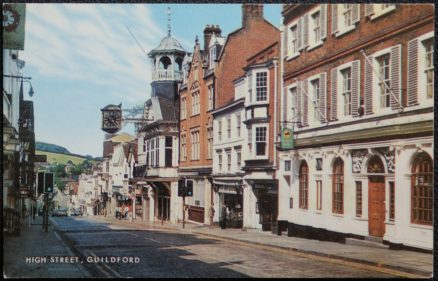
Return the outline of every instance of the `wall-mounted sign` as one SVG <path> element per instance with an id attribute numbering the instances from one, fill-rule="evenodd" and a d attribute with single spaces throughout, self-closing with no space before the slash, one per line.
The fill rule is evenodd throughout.
<path id="1" fill-rule="evenodd" d="M 24 50 L 25 30 L 25 20 L 26 8 L 25 4 L 2 4 L 3 16 L 3 49 L 9 49 Z"/>
<path id="2" fill-rule="evenodd" d="M 294 144 L 293 133 L 292 129 L 287 128 L 283 128 L 281 132 L 281 149 L 292 149 L 294 148 Z"/>

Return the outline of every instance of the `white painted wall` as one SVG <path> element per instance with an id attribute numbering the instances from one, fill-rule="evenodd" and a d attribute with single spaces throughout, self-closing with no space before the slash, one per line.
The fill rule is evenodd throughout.
<path id="1" fill-rule="evenodd" d="M 349 149 L 384 147 L 395 147 L 395 174 L 385 172 L 386 202 L 389 202 L 389 181 L 395 181 L 395 218 L 394 222 L 389 221 L 389 203 L 386 204 L 385 234 L 383 239 L 395 243 L 401 243 L 410 246 L 428 249 L 433 249 L 433 227 L 415 224 L 411 223 L 411 176 L 412 161 L 420 149 L 433 156 L 432 137 L 417 138 L 352 145 L 337 146 L 309 149 L 302 149 L 298 151 L 300 157 L 294 157 L 295 151 L 279 153 L 280 166 L 277 175 L 279 183 L 279 220 L 286 220 L 295 224 L 306 225 L 343 233 L 351 233 L 359 235 L 368 236 L 368 178 L 366 171 L 368 158 L 364 160 L 361 173 L 352 173 L 352 160 Z M 336 157 L 341 157 L 344 162 L 344 214 L 332 214 L 332 175 L 333 163 Z M 309 202 L 307 211 L 299 208 L 299 195 L 298 176 L 300 163 L 304 158 L 307 162 L 309 169 Z M 356 217 L 356 192 L 355 181 L 362 181 L 362 214 L 360 218 Z M 316 179 L 322 180 L 322 211 L 316 210 Z M 323 158 L 323 171 L 316 171 L 316 158 Z M 284 171 L 284 160 L 292 160 L 291 172 Z M 290 175 L 292 183 L 290 187 L 283 175 Z M 289 197 L 293 197 L 293 209 L 289 208 Z"/>

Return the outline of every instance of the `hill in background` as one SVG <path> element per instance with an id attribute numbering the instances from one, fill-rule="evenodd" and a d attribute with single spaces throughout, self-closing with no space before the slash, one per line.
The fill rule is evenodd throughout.
<path id="1" fill-rule="evenodd" d="M 53 144 L 42 142 L 37 141 L 35 145 L 36 154 L 43 155 L 47 155 L 47 159 L 48 163 L 56 163 L 54 162 L 65 164 L 70 160 L 74 164 L 80 164 L 85 160 L 89 160 L 93 162 L 93 163 L 97 161 L 101 161 L 102 157 L 93 157 L 89 155 L 85 155 L 85 156 L 77 154 L 72 153 L 67 149 L 65 147 Z"/>

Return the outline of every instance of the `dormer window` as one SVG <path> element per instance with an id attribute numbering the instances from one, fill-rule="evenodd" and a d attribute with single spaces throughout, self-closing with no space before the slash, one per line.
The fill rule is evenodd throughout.
<path id="1" fill-rule="evenodd" d="M 213 45 L 210 49 L 210 55 L 209 53 L 210 62 L 209 64 L 210 68 L 214 68 L 215 64 L 216 56 L 216 45 Z"/>

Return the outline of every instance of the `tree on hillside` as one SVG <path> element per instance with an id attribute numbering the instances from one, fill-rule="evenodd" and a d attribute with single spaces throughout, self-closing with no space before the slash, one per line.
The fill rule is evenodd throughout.
<path id="1" fill-rule="evenodd" d="M 65 178 L 67 175 L 65 169 L 65 167 L 66 165 L 58 163 L 56 163 L 50 167 L 49 170 L 50 172 L 54 173 L 56 179 L 57 178 Z"/>

